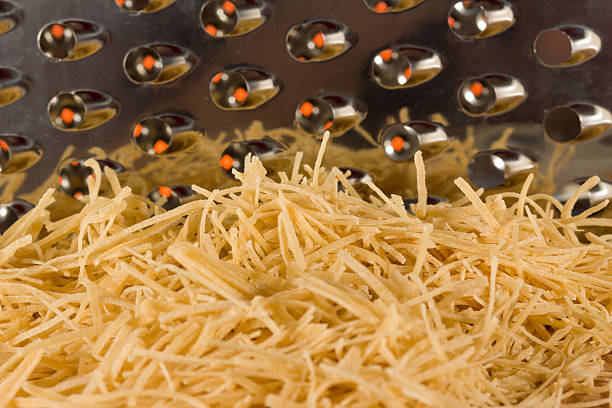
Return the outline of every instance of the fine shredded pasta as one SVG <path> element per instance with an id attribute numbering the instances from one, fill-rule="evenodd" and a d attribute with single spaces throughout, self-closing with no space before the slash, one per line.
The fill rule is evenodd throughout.
<path id="1" fill-rule="evenodd" d="M 194 186 L 201 198 L 164 213 L 124 185 L 109 170 L 110 197 L 99 194 L 100 183 L 89 183 L 91 193 L 78 213 L 59 219 L 52 218 L 53 190 L 44 195 L 34 210 L 24 216 L 0 237 L 0 407 L 502 407 L 593 407 L 610 405 L 610 374 L 605 364 L 612 346 L 612 235 L 582 231 L 592 226 L 611 227 L 612 219 L 570 216 L 572 199 L 563 207 L 548 195 L 529 196 L 529 183 L 518 193 L 510 192 L 483 197 L 461 178 L 454 181 L 466 197 L 453 204 L 426 205 L 427 190 L 421 155 L 416 155 L 418 195 L 416 217 L 404 210 L 398 197 L 387 197 L 374 185 L 369 201 L 350 189 L 342 172 L 321 168 L 322 149 L 314 167 L 302 166 L 299 154 L 290 174 L 272 180 L 258 158 L 248 159 L 244 173 L 234 173 L 240 185 L 212 191 Z M 92 162 L 96 181 L 103 179 L 101 169 Z"/>

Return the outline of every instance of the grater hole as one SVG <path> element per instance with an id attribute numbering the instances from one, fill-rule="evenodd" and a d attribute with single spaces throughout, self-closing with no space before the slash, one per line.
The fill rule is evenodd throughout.
<path id="1" fill-rule="evenodd" d="M 159 78 L 163 68 L 163 64 L 160 56 L 154 49 L 147 47 L 137 47 L 128 52 L 124 60 L 124 71 L 129 79 L 133 82 L 139 84 L 143 84 L 151 82 Z"/>
<path id="2" fill-rule="evenodd" d="M 493 154 L 477 154 L 468 165 L 468 176 L 472 184 L 480 188 L 488 189 L 502 185 L 505 181 L 505 164 L 502 158 Z"/>
<path id="3" fill-rule="evenodd" d="M 380 139 L 383 150 L 388 157 L 395 161 L 401 162 L 404 161 L 411 160 L 419 149 L 420 143 L 418 134 L 412 127 L 401 124 L 394 124 L 387 127 L 382 131 Z"/>
<path id="4" fill-rule="evenodd" d="M 333 110 L 329 103 L 321 98 L 314 97 L 302 101 L 298 106 L 295 113 L 295 118 L 297 126 L 301 129 L 310 134 L 320 135 L 333 126 L 334 118 Z"/>
<path id="5" fill-rule="evenodd" d="M 211 80 L 209 89 L 215 103 L 222 108 L 232 110 L 239 109 L 247 104 L 249 86 L 245 78 L 238 72 L 227 71 L 215 74 Z"/>
<path id="6" fill-rule="evenodd" d="M 85 103 L 81 97 L 73 93 L 63 92 L 53 97 L 48 104 L 48 114 L 51 121 L 54 126 L 62 130 L 75 130 L 82 126 L 85 120 L 87 113 L 87 109 Z"/>
<path id="7" fill-rule="evenodd" d="M 160 155 L 169 152 L 173 141 L 172 130 L 166 121 L 157 117 L 148 117 L 136 124 L 132 130 L 132 136 L 138 147 L 146 153 L 152 155 Z"/>
<path id="8" fill-rule="evenodd" d="M 535 54 L 542 65 L 555 67 L 561 65 L 570 59 L 572 52 L 572 42 L 569 36 L 561 30 L 557 29 L 550 29 L 542 32 L 537 36 L 534 45 Z"/>
<path id="9" fill-rule="evenodd" d="M 286 38 L 286 48 L 290 55 L 296 60 L 302 62 L 326 61 L 334 58 L 349 50 L 357 42 L 357 36 L 349 30 L 346 26 L 339 22 L 327 19 L 313 20 L 294 25 L 288 32 Z"/>
<path id="10" fill-rule="evenodd" d="M 87 179 L 95 177 L 93 169 L 84 164 L 87 159 L 76 160 L 72 159 L 66 162 L 60 169 L 58 177 L 58 184 L 61 191 L 70 196 L 77 199 L 86 196 L 89 192 L 87 183 Z M 121 164 L 109 159 L 96 159 L 102 170 L 107 166 L 117 173 L 121 173 L 126 170 Z"/>
<path id="11" fill-rule="evenodd" d="M 362 170 L 350 167 L 339 167 L 338 169 L 344 174 L 349 173 L 347 180 L 355 189 L 362 197 L 367 197 L 370 191 L 371 191 L 367 185 L 368 182 L 373 182 L 374 180 L 373 176 L 367 172 Z M 345 191 L 344 186 L 340 183 L 338 183 L 338 191 L 341 192 Z"/>
<path id="12" fill-rule="evenodd" d="M 485 10 L 481 5 L 474 1 L 458 1 L 452 7 L 448 16 L 448 26 L 455 35 L 461 38 L 475 38 L 484 32 L 487 28 L 487 16 Z"/>
<path id="13" fill-rule="evenodd" d="M 0 0 L 0 35 L 7 33 L 13 29 L 17 25 L 21 19 L 21 14 L 19 10 L 15 4 L 6 0 Z"/>
<path id="14" fill-rule="evenodd" d="M 222 153 L 220 159 L 219 163 L 221 167 L 227 175 L 233 178 L 232 170 L 235 169 L 240 172 L 244 171 L 245 160 L 248 153 L 263 160 L 275 156 L 281 152 L 285 151 L 286 147 L 273 139 L 266 137 L 263 139 L 257 139 L 231 143 Z"/>
<path id="15" fill-rule="evenodd" d="M 544 129 L 547 135 L 553 140 L 561 143 L 573 140 L 579 137 L 582 129 L 579 114 L 569 107 L 562 106 L 551 109 L 546 115 L 544 121 Z"/>
<path id="16" fill-rule="evenodd" d="M 0 204 L 0 234 L 3 234 L 13 224 L 20 218 L 32 209 L 34 208 L 34 205 L 24 200 L 18 199 L 17 200 L 4 204 Z"/>
<path id="17" fill-rule="evenodd" d="M 29 89 L 30 83 L 25 78 L 21 72 L 13 68 L 0 66 L 0 107 L 2 107 L 14 103 L 25 96 Z"/>
<path id="18" fill-rule="evenodd" d="M 473 78 L 466 81 L 460 86 L 458 94 L 459 102 L 461 109 L 468 114 L 478 115 L 483 114 L 490 110 L 495 104 L 496 97 L 494 88 L 489 82 L 481 78 Z"/>
<path id="19" fill-rule="evenodd" d="M 42 157 L 43 153 L 41 148 L 30 138 L 22 136 L 5 134 L 0 136 L 0 174 L 7 174 L 19 172 L 29 169 L 37 163 Z"/>
<path id="20" fill-rule="evenodd" d="M 241 35 L 248 33 L 256 29 L 264 23 L 268 19 L 269 12 L 265 4 L 262 0 L 251 0 L 238 2 L 231 0 L 208 0 L 202 7 L 200 14 L 200 21 L 202 29 L 208 34 L 213 37 L 225 37 Z"/>
<path id="21" fill-rule="evenodd" d="M 154 203 L 164 202 L 161 207 L 168 211 L 173 209 L 187 202 L 191 199 L 196 196 L 196 192 L 189 186 L 185 185 L 176 185 L 172 186 L 161 186 L 149 192 L 147 198 Z"/>
<path id="22" fill-rule="evenodd" d="M 40 51 L 47 57 L 53 60 L 62 60 L 71 56 L 75 48 L 76 42 L 76 34 L 72 28 L 66 24 L 58 22 L 47 24 L 39 33 L 38 38 L 38 46 Z"/>
<path id="23" fill-rule="evenodd" d="M 377 54 L 373 59 L 372 66 L 372 74 L 376 82 L 383 87 L 391 89 L 404 87 L 408 82 L 412 74 L 412 70 L 409 58 L 393 49 L 385 49 Z"/>

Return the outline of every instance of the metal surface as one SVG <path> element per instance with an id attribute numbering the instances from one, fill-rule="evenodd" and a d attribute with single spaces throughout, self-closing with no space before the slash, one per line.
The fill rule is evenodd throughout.
<path id="1" fill-rule="evenodd" d="M 344 95 L 367 105 L 367 116 L 359 125 L 367 132 L 376 136 L 388 123 L 387 118 L 407 106 L 411 120 L 430 120 L 435 113 L 446 120 L 450 134 L 463 140 L 470 126 L 474 129 L 475 147 L 484 150 L 509 127 L 515 128 L 508 144 L 530 150 L 540 155 L 542 167 L 546 167 L 557 144 L 544 135 L 542 124 L 546 111 L 555 107 L 585 100 L 607 109 L 611 108 L 612 84 L 609 80 L 609 67 L 612 60 L 612 26 L 608 21 L 612 6 L 608 0 L 564 1 L 561 8 L 559 0 L 509 1 L 514 24 L 490 38 L 460 39 L 447 25 L 453 2 L 426 0 L 422 2 L 338 0 L 267 0 L 254 2 L 260 17 L 254 19 L 255 25 L 236 26 L 228 37 L 210 35 L 202 21 L 203 0 L 181 0 L 166 2 L 160 11 L 128 13 L 109 0 L 62 1 L 58 0 L 10 0 L 19 6 L 14 28 L 0 36 L 0 66 L 14 68 L 27 79 L 27 93 L 9 105 L 0 107 L 0 133 L 29 137 L 42 147 L 43 157 L 25 175 L 24 186 L 5 197 L 9 199 L 34 189 L 55 172 L 67 146 L 74 145 L 73 157 L 86 157 L 93 146 L 110 151 L 130 143 L 134 126 L 144 117 L 168 111 L 182 111 L 207 132 L 202 140 L 214 139 L 221 133 L 246 128 L 255 120 L 261 121 L 265 129 L 294 126 L 300 103 L 314 96 L 328 94 Z M 432 50 L 441 58 L 442 70 L 428 81 L 409 88 L 383 89 L 372 77 L 372 62 L 381 51 L 407 44 Z M 471 117 L 462 112 L 457 103 L 457 93 L 461 84 L 469 78 L 477 78 L 491 73 L 498 73 L 517 79 L 525 89 L 528 97 L 513 110 L 493 117 Z M 254 109 L 238 110 L 219 109 L 209 90 L 216 73 L 225 72 L 240 66 L 258 67 L 274 75 L 279 80 L 278 94 Z M 305 64 L 291 56 L 287 49 L 287 32 L 296 24 L 315 19 L 330 19 L 340 22 L 359 39 L 345 52 L 330 60 Z M 53 126 L 47 113 L 47 104 L 57 94 L 81 89 L 95 90 L 110 96 L 121 108 L 113 117 L 101 125 L 84 130 L 67 132 Z M 91 21 L 108 33 L 103 48 L 77 61 L 51 61 L 38 50 L 37 35 L 46 25 L 60 21 Z M 124 59 L 129 51 L 147 44 L 168 44 L 178 46 L 192 54 L 190 72 L 165 85 L 132 82 L 124 73 Z M 539 34 L 552 27 L 569 26 L 588 27 L 601 41 L 599 53 L 580 65 L 558 68 L 545 67 L 534 55 L 534 43 Z M 602 135 L 574 145 L 576 150 L 571 162 L 557 171 L 554 181 L 561 182 L 595 174 L 612 177 L 610 132 L 606 130 Z M 348 126 L 334 142 L 359 149 L 369 145 L 361 134 Z M 181 160 L 176 160 L 166 183 L 176 185 L 184 183 L 180 176 Z M 399 165 L 390 160 L 378 162 L 378 167 Z M 354 166 L 369 172 L 375 170 L 354 162 Z M 247 7 L 251 3 L 245 0 L 236 5 Z M 211 171 L 223 172 L 218 163 Z M 124 8 L 136 2 L 124 1 Z M 349 157 L 343 165 L 353 165 Z M 0 179 L 12 176 L 0 174 Z"/>

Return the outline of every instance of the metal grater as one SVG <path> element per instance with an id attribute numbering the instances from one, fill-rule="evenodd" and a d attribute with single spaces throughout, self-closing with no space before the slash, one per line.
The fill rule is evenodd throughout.
<path id="1" fill-rule="evenodd" d="M 191 182 L 210 188 L 233 182 L 228 175 L 248 153 L 259 155 L 272 171 L 284 169 L 292 151 L 303 148 L 311 158 L 323 132 L 330 130 L 334 142 L 324 164 L 350 168 L 356 183 L 373 176 L 386 192 L 401 194 L 410 202 L 410 163 L 415 151 L 420 149 L 428 161 L 428 175 L 442 179 L 431 186 L 432 197 L 452 198 L 447 186 L 455 176 L 466 175 L 477 188 L 511 188 L 526 174 L 535 171 L 541 181 L 539 188 L 566 197 L 584 178 L 595 174 L 612 179 L 609 99 L 612 89 L 607 73 L 612 56 L 608 43 L 612 30 L 607 18 L 612 6 L 604 0 L 584 0 L 580 2 L 495 0 L 452 1 L 430 0 L 103 0 L 74 1 L 0 0 L 0 212 L 5 228 L 27 210 L 45 188 L 58 186 L 65 208 L 78 209 L 92 171 L 83 161 L 91 157 L 122 175 L 124 182 L 154 201 L 164 195 L 166 209 L 192 197 Z M 604 181 L 584 199 L 590 205 L 612 195 L 608 183 Z M 449 162 L 462 154 L 469 158 L 453 168 Z"/>

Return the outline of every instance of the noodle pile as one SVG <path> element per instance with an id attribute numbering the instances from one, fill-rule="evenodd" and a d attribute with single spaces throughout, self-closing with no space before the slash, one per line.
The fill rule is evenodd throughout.
<path id="1" fill-rule="evenodd" d="M 362 199 L 340 171 L 321 169 L 323 147 L 313 168 L 301 165 L 299 153 L 291 174 L 279 173 L 280 182 L 270 179 L 256 157 L 247 162 L 245 174 L 235 173 L 241 185 L 213 191 L 197 188 L 202 198 L 164 213 L 119 183 L 113 172 L 105 171 L 113 192 L 112 199 L 97 195 L 102 173 L 94 160 L 88 162 L 96 172 L 85 207 L 78 213 L 58 221 L 50 221 L 51 189 L 34 208 L 0 238 L 0 407 L 408 407 L 594 407 L 609 403 L 609 376 L 603 365 L 612 345 L 612 235 L 586 234 L 587 243 L 581 243 L 580 229 L 612 226 L 612 219 L 587 217 L 593 210 L 571 218 L 572 199 L 564 206 L 548 195 L 527 196 L 531 177 L 520 192 L 489 196 L 485 201 L 461 178 L 455 183 L 466 196 L 454 204 L 425 205 L 426 189 L 423 163 L 419 153 L 415 158 L 419 199 L 411 216 L 398 196 L 386 197 L 373 184 L 370 200 Z M 598 180 L 593 177 L 582 190 L 592 187 Z"/>

